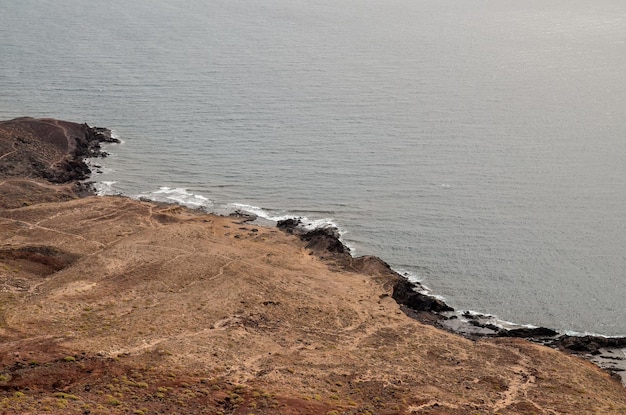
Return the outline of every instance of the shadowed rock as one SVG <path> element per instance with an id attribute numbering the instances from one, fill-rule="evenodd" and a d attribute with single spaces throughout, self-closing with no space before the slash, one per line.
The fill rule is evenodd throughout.
<path id="1" fill-rule="evenodd" d="M 37 119 L 25 117 L 0 122 L 0 208 L 15 208 L 45 202 L 64 201 L 93 194 L 93 188 L 89 183 L 81 182 L 89 177 L 91 172 L 84 160 L 85 158 L 102 157 L 107 155 L 101 148 L 100 143 L 115 143 L 120 141 L 111 136 L 110 129 L 91 127 L 87 125 L 50 119 Z"/>
<path id="2" fill-rule="evenodd" d="M 498 334 L 503 337 L 509 337 L 532 338 L 538 338 L 553 337 L 558 335 L 559 333 L 551 329 L 543 327 L 529 328 L 520 328 L 505 330 L 500 330 Z"/>
<path id="3" fill-rule="evenodd" d="M 418 292 L 422 287 L 411 282 L 393 270 L 385 261 L 373 256 L 366 256 L 354 258 L 350 257 L 350 250 L 340 241 L 338 229 L 331 227 L 327 227 L 308 230 L 302 227 L 301 219 L 288 219 L 277 222 L 277 227 L 287 233 L 298 235 L 300 239 L 307 242 L 306 248 L 312 253 L 323 257 L 329 254 L 342 268 L 377 277 L 384 286 L 392 286 L 392 297 L 397 303 L 405 306 L 414 311 L 436 313 L 455 310 L 443 301 L 431 296 Z"/>
<path id="4" fill-rule="evenodd" d="M 626 347 L 626 337 L 612 337 L 590 336 L 575 336 L 563 335 L 551 342 L 550 345 L 574 352 L 597 353 L 602 348 L 622 348 Z"/>
<path id="5" fill-rule="evenodd" d="M 102 151 L 100 144 L 104 142 L 113 143 L 120 141 L 111 137 L 110 130 L 103 128 L 93 128 L 87 125 L 50 119 L 37 119 L 25 117 L 12 120 L 0 122 L 0 178 L 23 177 L 44 179 L 52 183 L 65 183 L 87 179 L 91 172 L 83 159 L 93 157 L 103 157 L 107 154 Z"/>
<path id="6" fill-rule="evenodd" d="M 454 309 L 446 304 L 446 303 L 434 297 L 423 294 L 415 291 L 415 285 L 406 279 L 401 279 L 395 284 L 392 296 L 397 302 L 417 311 L 424 311 L 437 312 L 454 311 Z"/>

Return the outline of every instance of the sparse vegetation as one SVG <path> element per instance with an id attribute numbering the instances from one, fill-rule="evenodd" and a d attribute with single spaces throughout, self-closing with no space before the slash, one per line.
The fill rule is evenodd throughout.
<path id="1" fill-rule="evenodd" d="M 121 401 L 117 398 L 113 396 L 109 395 L 107 398 L 106 403 L 109 405 L 113 406 L 117 406 L 121 405 Z"/>
<path id="2" fill-rule="evenodd" d="M 45 244 L 64 254 L 59 257 L 40 256 L 19 275 L 25 291 L 0 292 L 0 324 L 4 336 L 0 346 L 0 413 L 120 415 L 185 414 L 189 413 L 273 415 L 283 413 L 349 415 L 402 414 L 431 404 L 431 412 L 490 413 L 509 385 L 519 385 L 519 392 L 507 394 L 518 406 L 501 411 L 520 414 L 539 413 L 539 405 L 556 413 L 623 413 L 626 395 L 614 380 L 569 356 L 516 339 L 470 341 L 408 319 L 389 298 L 395 281 L 385 274 L 358 274 L 359 259 L 350 257 L 350 270 L 344 270 L 341 258 L 310 256 L 305 243 L 275 230 L 262 231 L 268 243 L 252 243 L 247 236 L 236 240 L 225 235 L 225 225 L 233 230 L 241 219 L 215 217 L 183 210 L 174 213 L 157 204 L 118 198 L 86 198 L 62 204 L 34 204 L 26 210 L 17 206 L 1 213 L 0 247 L 14 249 Z M 12 279 L 16 262 L 11 262 L 4 274 Z"/>
<path id="3" fill-rule="evenodd" d="M 54 394 L 55 397 L 67 400 L 79 400 L 78 396 L 61 392 L 58 392 Z"/>

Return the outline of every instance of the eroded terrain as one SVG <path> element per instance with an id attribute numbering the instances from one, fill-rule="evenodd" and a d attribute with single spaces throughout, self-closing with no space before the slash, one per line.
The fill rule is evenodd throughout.
<path id="1" fill-rule="evenodd" d="M 53 184 L 43 176 L 57 169 L 64 150 L 49 149 L 51 157 L 43 160 L 37 152 L 20 153 L 10 143 L 18 138 L 35 139 L 18 128 L 7 134 L 6 124 L 0 122 L 0 138 L 5 139 L 0 156 L 0 400 L 0 413 L 117 414 L 220 414 L 557 414 L 626 413 L 626 391 L 619 382 L 587 361 L 521 339 L 509 338 L 469 340 L 406 317 L 392 296 L 393 279 L 375 259 L 354 259 L 354 263 L 338 264 L 331 255 L 312 255 L 306 241 L 277 229 L 254 226 L 244 219 L 213 216 L 179 207 L 114 197 L 78 197 L 75 182 Z M 33 160 L 40 160 L 44 175 L 13 175 Z M 67 138 L 69 129 L 51 129 Z"/>

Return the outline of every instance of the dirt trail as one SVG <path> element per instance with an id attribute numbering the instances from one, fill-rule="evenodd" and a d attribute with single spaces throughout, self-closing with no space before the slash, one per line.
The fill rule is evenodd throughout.
<path id="1" fill-rule="evenodd" d="M 236 220 L 117 197 L 96 197 L 1 211 L 0 245 L 18 249 L 44 243 L 78 258 L 45 278 L 34 273 L 39 265 L 0 257 L 0 277 L 21 279 L 26 290 L 0 293 L 2 330 L 21 342 L 19 358 L 12 354 L 16 343 L 0 344 L 7 363 L 0 368 L 0 387 L 19 388 L 15 382 L 32 372 L 20 401 L 5 391 L 5 402 L 25 412 L 41 411 L 59 389 L 46 389 L 36 366 L 14 366 L 24 359 L 36 359 L 58 379 L 68 379 L 63 391 L 77 396 L 79 404 L 67 403 L 67 408 L 88 404 L 93 413 L 122 413 L 147 407 L 154 411 L 196 413 L 211 412 L 267 414 L 371 413 L 392 414 L 468 414 L 477 413 L 525 414 L 608 413 L 626 406 L 626 392 L 617 381 L 587 362 L 520 340 L 473 342 L 419 323 L 405 316 L 386 291 L 384 281 L 362 274 L 330 269 L 324 261 L 308 254 L 301 240 L 271 229 L 243 225 Z M 79 356 L 85 369 L 106 358 L 128 367 L 123 372 L 101 372 L 101 381 L 80 381 L 70 375 L 68 363 L 55 363 L 67 356 Z M 148 383 L 148 387 L 112 394 L 113 377 L 122 382 L 122 373 L 130 380 Z M 157 388 L 189 388 L 193 385 L 195 398 L 169 398 Z M 236 384 L 243 400 L 225 405 L 223 389 L 232 393 Z M 274 397 L 281 410 L 260 404 L 263 393 Z M 55 345 L 36 346 L 41 335 L 54 341 Z M 201 381 L 222 384 L 217 390 L 203 388 Z M 120 401 L 120 406 L 106 404 L 109 395 Z M 145 394 L 165 395 L 155 400 Z"/>
<path id="2" fill-rule="evenodd" d="M 6 157 L 10 156 L 10 155 L 15 153 L 18 151 L 15 148 L 15 144 L 14 142 L 12 146 L 13 150 L 0 156 L 0 160 L 4 159 Z"/>
<path id="3" fill-rule="evenodd" d="M 394 283 L 378 261 L 351 259 L 347 268 L 294 235 L 245 223 L 241 219 L 214 216 L 182 208 L 116 197 L 76 198 L 67 188 L 24 177 L 0 177 L 0 276 L 0 413 L 104 414 L 151 413 L 290 415 L 510 414 L 626 414 L 626 388 L 589 362 L 519 339 L 485 339 L 474 341 L 422 324 L 406 316 L 391 296 Z M 9 124 L 0 122 L 0 132 Z"/>

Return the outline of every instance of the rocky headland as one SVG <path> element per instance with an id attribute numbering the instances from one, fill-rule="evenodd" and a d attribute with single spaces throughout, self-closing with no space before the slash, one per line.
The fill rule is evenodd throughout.
<path id="1" fill-rule="evenodd" d="M 80 181 L 87 179 L 91 172 L 84 159 L 94 157 L 104 157 L 108 154 L 102 151 L 100 144 L 104 142 L 115 143 L 120 142 L 111 136 L 109 129 L 90 127 L 86 125 L 51 119 L 38 119 L 25 117 L 0 122 L 0 196 L 0 207 L 17 207 L 38 202 L 66 200 L 91 193 L 91 188 Z"/>
<path id="2" fill-rule="evenodd" d="M 80 183 L 90 174 L 82 159 L 102 154 L 98 143 L 112 140 L 107 130 L 61 121 L 26 118 L 0 122 L 0 413 L 139 414 L 531 414 L 626 413 L 626 390 L 620 381 L 587 360 L 555 348 L 600 356 L 624 346 L 620 339 L 571 338 L 546 330 L 504 332 L 475 316 L 453 317 L 447 304 L 421 293 L 376 257 L 353 258 L 332 229 L 304 232 L 295 220 L 280 223 L 278 229 L 258 226 L 244 217 L 220 217 L 175 206 L 125 198 L 88 196 L 90 188 Z"/>

